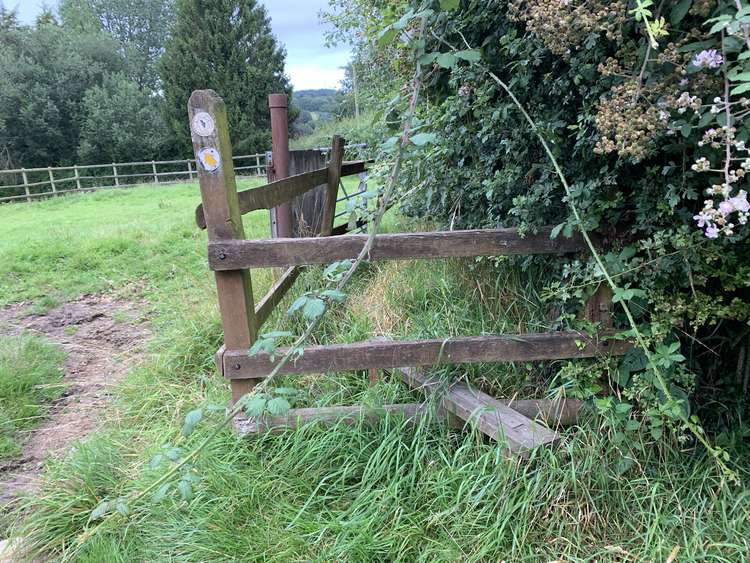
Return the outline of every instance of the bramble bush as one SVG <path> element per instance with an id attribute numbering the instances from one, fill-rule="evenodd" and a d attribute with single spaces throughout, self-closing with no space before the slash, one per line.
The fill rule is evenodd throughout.
<path id="1" fill-rule="evenodd" d="M 584 227 L 598 234 L 607 268 L 622 289 L 614 299 L 628 302 L 676 398 L 731 401 L 739 408 L 750 384 L 750 254 L 747 242 L 747 172 L 750 166 L 746 117 L 750 108 L 750 8 L 737 1 L 684 0 L 654 5 L 651 1 L 555 0 L 506 1 L 443 0 L 422 4 L 359 1 L 381 17 L 377 35 L 355 21 L 347 24 L 359 32 L 360 52 L 391 67 L 394 92 L 399 89 L 400 52 L 409 52 L 414 23 L 390 14 L 429 9 L 430 28 L 423 63 L 431 67 L 419 128 L 437 135 L 419 160 L 404 168 L 403 190 L 418 188 L 402 208 L 410 215 L 431 219 L 455 229 L 516 226 L 529 232 L 544 224 L 556 225 L 555 236 L 567 236 L 580 227 L 571 212 L 570 203 L 579 209 Z M 640 402 L 646 412 L 656 415 L 664 398 L 641 351 L 635 350 L 610 372 L 614 394 Z M 574 324 L 572 313 L 603 279 L 597 266 L 580 260 L 560 267 L 560 276 L 550 279 L 546 295 L 564 305 L 561 321 Z M 545 151 L 516 105 L 488 72 L 505 81 L 537 124 L 537 130 L 550 145 L 572 190 L 570 202 Z M 568 365 L 563 372 L 573 377 L 587 368 Z M 734 409 L 714 409 L 713 414 L 724 421 Z M 623 317 L 617 326 L 628 327 Z"/>

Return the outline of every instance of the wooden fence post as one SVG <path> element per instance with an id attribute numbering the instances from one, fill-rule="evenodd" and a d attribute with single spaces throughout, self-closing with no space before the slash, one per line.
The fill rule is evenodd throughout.
<path id="1" fill-rule="evenodd" d="M 118 175 L 118 171 L 115 163 L 112 163 L 113 172 L 115 184 L 116 187 L 120 187 Z"/>
<path id="2" fill-rule="evenodd" d="M 286 94 L 270 94 L 268 98 L 270 111 L 272 134 L 272 174 L 267 170 L 269 177 L 269 182 L 286 178 L 289 174 L 289 151 L 288 128 L 288 103 Z M 275 207 L 272 211 L 272 226 L 275 219 L 275 231 L 273 235 L 277 237 L 287 238 L 292 237 L 292 207 L 290 201 Z"/>
<path id="3" fill-rule="evenodd" d="M 154 177 L 154 181 L 157 185 L 159 182 L 158 176 L 157 172 L 156 165 L 155 161 L 152 160 L 151 162 L 153 175 Z"/>
<path id="4" fill-rule="evenodd" d="M 47 167 L 50 182 L 53 195 L 54 194 L 56 194 L 56 184 L 55 184 L 53 172 L 51 167 Z"/>
<path id="5" fill-rule="evenodd" d="M 237 194 L 226 109 L 223 101 L 213 90 L 197 90 L 191 95 L 188 105 L 192 141 L 195 155 L 204 212 L 209 240 L 245 239 L 244 231 Z M 215 272 L 215 276 L 226 350 L 248 350 L 255 340 L 257 333 L 257 321 L 255 315 L 251 279 L 248 270 L 233 270 L 222 272 Z M 254 388 L 255 380 L 231 380 L 233 403 Z"/>
<path id="6" fill-rule="evenodd" d="M 81 185 L 79 171 L 77 165 L 74 165 L 74 177 L 76 182 L 77 190 L 81 190 Z"/>
<path id="7" fill-rule="evenodd" d="M 332 148 L 329 156 L 328 175 L 328 180 L 326 196 L 326 201 L 323 210 L 323 214 L 321 226 L 321 236 L 330 236 L 332 231 L 336 210 L 336 203 L 340 179 L 344 153 L 344 139 L 338 135 L 334 135 L 332 141 Z"/>
<path id="8" fill-rule="evenodd" d="M 31 202 L 30 192 L 29 190 L 27 173 L 26 173 L 25 169 L 22 168 L 22 176 L 24 187 L 27 202 Z"/>
<path id="9" fill-rule="evenodd" d="M 584 308 L 584 318 L 589 321 L 595 323 L 600 323 L 600 329 L 611 329 L 613 326 L 613 320 L 611 311 L 613 294 L 611 289 L 605 281 L 602 281 L 593 295 L 587 299 Z"/>
<path id="10" fill-rule="evenodd" d="M 188 170 L 189 180 L 192 181 L 193 179 L 193 174 L 192 163 L 189 159 L 187 160 Z"/>
<path id="11" fill-rule="evenodd" d="M 261 175 L 261 171 L 260 154 L 256 154 L 256 175 L 259 176 Z"/>

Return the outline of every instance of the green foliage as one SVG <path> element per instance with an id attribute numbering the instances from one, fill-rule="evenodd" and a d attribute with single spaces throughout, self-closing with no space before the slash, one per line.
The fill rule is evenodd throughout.
<path id="1" fill-rule="evenodd" d="M 285 54 L 273 35 L 265 8 L 254 0 L 220 0 L 209 3 L 198 0 L 178 0 L 176 4 L 176 17 L 172 33 L 159 66 L 165 95 L 167 123 L 183 152 L 189 150 L 190 138 L 186 114 L 186 102 L 194 90 L 211 88 L 216 91 L 226 103 L 233 148 L 237 153 L 244 154 L 265 151 L 270 145 L 270 118 L 267 105 L 267 94 L 282 92 L 292 93 L 288 80 L 283 73 Z"/>
<path id="2" fill-rule="evenodd" d="M 157 99 L 138 88 L 137 84 L 122 74 L 105 76 L 101 86 L 96 85 L 86 91 L 83 101 L 83 115 L 78 152 L 79 161 L 100 163 L 111 162 L 129 162 L 151 160 L 163 153 L 163 144 L 167 136 L 167 131 L 162 117 L 160 103 Z"/>
<path id="3" fill-rule="evenodd" d="M 50 403 L 61 395 L 66 385 L 62 381 L 62 364 L 65 356 L 58 347 L 39 337 L 31 336 L 1 336 L 0 341 L 0 460 L 17 455 L 22 444 L 22 432 L 29 430 L 38 425 L 43 419 Z"/>
<path id="4" fill-rule="evenodd" d="M 126 67 L 115 41 L 103 35 L 78 35 L 55 25 L 48 24 L 33 28 L 22 27 L 0 30 L 0 147 L 7 147 L 16 166 L 30 167 L 74 163 L 77 156 L 81 125 L 85 116 L 84 98 L 89 88 L 101 84 L 106 74 L 120 72 Z"/>
<path id="5" fill-rule="evenodd" d="M 174 0 L 62 0 L 59 7 L 64 26 L 82 33 L 106 33 L 118 42 L 127 62 L 127 75 L 139 89 L 151 94 L 156 94 L 160 86 L 157 63 L 162 53 L 171 28 L 174 8 Z"/>

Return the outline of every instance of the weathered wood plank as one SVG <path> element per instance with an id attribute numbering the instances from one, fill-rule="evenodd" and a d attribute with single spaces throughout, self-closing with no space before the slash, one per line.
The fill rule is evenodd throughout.
<path id="1" fill-rule="evenodd" d="M 291 288 L 303 269 L 300 267 L 292 267 L 285 271 L 261 300 L 256 307 L 255 311 L 258 327 L 262 326 L 274 309 L 281 301 L 290 288 Z"/>
<path id="2" fill-rule="evenodd" d="M 510 453 L 522 453 L 543 445 L 553 443 L 559 439 L 557 433 L 534 421 L 512 408 L 486 394 L 463 385 L 454 385 L 439 393 L 440 405 L 445 411 L 465 421 L 475 424 L 480 431 L 495 441 L 506 443 Z M 401 368 L 400 371 L 410 386 L 415 387 L 422 383 L 426 383 L 426 379 L 413 368 Z"/>
<path id="3" fill-rule="evenodd" d="M 475 394 L 478 400 L 488 405 L 492 405 L 496 403 L 509 407 L 532 420 L 539 419 L 550 427 L 565 426 L 570 426 L 576 423 L 584 404 L 581 400 L 563 398 L 555 400 L 534 399 L 530 400 L 520 399 L 507 400 L 497 399 L 481 391 L 472 388 L 462 383 L 453 383 L 449 385 L 435 376 L 430 376 L 415 368 L 398 368 L 394 371 L 400 375 L 402 380 L 412 389 L 434 394 L 446 395 L 450 399 L 450 392 L 455 389 L 461 389 Z"/>
<path id="4" fill-rule="evenodd" d="M 245 238 L 242 220 L 239 210 L 226 109 L 223 101 L 213 90 L 199 90 L 192 93 L 188 105 L 188 112 L 191 125 L 192 142 L 196 158 L 199 180 L 209 240 L 220 239 Z M 247 271 L 215 272 L 218 298 L 224 334 L 226 349 L 248 349 L 256 339 L 257 332 L 250 275 Z M 254 384 L 250 381 L 232 382 L 232 397 L 234 402 L 250 390 Z M 194 116 L 205 112 L 208 116 L 203 122 L 211 122 L 213 126 L 199 132 L 195 131 Z M 208 167 L 206 163 L 216 165 Z M 200 159 L 207 154 L 208 158 Z"/>
<path id="5" fill-rule="evenodd" d="M 296 197 L 318 186 L 327 182 L 328 172 L 327 168 L 290 176 L 270 183 L 260 187 L 244 190 L 238 193 L 240 214 L 245 214 L 252 211 L 271 208 L 290 201 Z M 201 229 L 205 229 L 203 206 L 199 205 L 196 209 L 195 215 L 197 224 Z"/>
<path id="6" fill-rule="evenodd" d="M 328 180 L 326 190 L 326 197 L 321 220 L 320 234 L 323 236 L 330 236 L 332 232 L 335 214 L 336 214 L 336 202 L 341 176 L 345 142 L 343 138 L 337 135 L 333 135 L 332 144 L 328 169 Z"/>
<path id="7" fill-rule="evenodd" d="M 580 251 L 581 247 L 580 237 L 549 239 L 550 228 L 544 228 L 538 234 L 521 237 L 516 229 L 476 230 L 387 234 L 378 235 L 369 256 L 370 260 L 430 259 L 435 258 L 535 254 L 554 254 Z M 290 239 L 286 238 L 246 241 L 233 240 L 221 241 L 210 241 L 209 246 L 209 266 L 214 270 L 231 270 L 243 268 L 272 267 L 313 264 L 326 264 L 339 260 L 355 258 L 366 243 L 368 235 L 348 235 L 336 237 Z"/>
<path id="8" fill-rule="evenodd" d="M 469 337 L 387 342 L 366 342 L 313 346 L 305 348 L 303 355 L 281 369 L 279 374 L 296 374 L 363 370 L 371 368 L 393 368 L 405 365 L 416 366 L 459 363 L 533 361 L 593 357 L 601 355 L 622 355 L 630 348 L 630 343 L 618 340 L 598 340 L 582 333 L 572 332 L 556 332 L 533 334 Z M 262 378 L 272 370 L 275 363 L 266 352 L 250 357 L 246 348 L 242 349 L 227 349 L 224 356 L 225 376 L 231 379 Z M 286 352 L 283 348 L 277 355 L 276 360 Z"/>
<path id="9" fill-rule="evenodd" d="M 312 423 L 329 426 L 339 423 L 353 425 L 363 420 L 369 423 L 377 423 L 384 415 L 397 416 L 402 416 L 408 421 L 415 423 L 427 413 L 428 406 L 421 404 L 393 404 L 380 407 L 367 407 L 362 405 L 291 409 L 285 416 L 263 416 L 258 419 L 236 418 L 233 422 L 236 433 L 241 437 L 249 436 L 264 433 L 279 433 L 297 428 Z"/>
<path id="10" fill-rule="evenodd" d="M 269 209 L 303 194 L 319 185 L 328 183 L 328 168 L 322 168 L 314 171 L 295 175 L 255 188 L 244 190 L 238 193 L 240 213 L 242 214 L 261 209 Z M 365 172 L 367 161 L 343 162 L 341 176 L 348 176 Z M 202 204 L 196 208 L 195 215 L 196 223 L 200 229 L 206 229 L 206 224 Z"/>

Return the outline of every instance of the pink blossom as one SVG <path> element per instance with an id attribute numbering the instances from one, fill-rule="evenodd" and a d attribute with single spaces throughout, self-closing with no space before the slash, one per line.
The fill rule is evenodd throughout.
<path id="1" fill-rule="evenodd" d="M 735 209 L 734 205 L 731 202 L 731 200 L 724 200 L 719 205 L 719 210 L 722 215 L 726 216 L 733 212 Z"/>
<path id="2" fill-rule="evenodd" d="M 705 232 L 705 236 L 711 239 L 715 239 L 718 238 L 719 234 L 719 229 L 715 226 L 711 225 L 706 228 Z"/>
<path id="3" fill-rule="evenodd" d="M 696 220 L 698 228 L 703 228 L 705 225 L 710 223 L 710 221 L 711 217 L 707 214 L 704 212 L 700 212 L 700 213 L 694 216 L 693 219 Z"/>
<path id="4" fill-rule="evenodd" d="M 706 67 L 714 69 L 722 65 L 724 60 L 722 55 L 718 51 L 717 49 L 707 49 L 709 50 L 704 50 L 696 54 L 692 60 L 694 66 L 699 68 Z"/>
<path id="5" fill-rule="evenodd" d="M 737 196 L 733 197 L 728 200 L 732 205 L 734 209 L 740 212 L 745 213 L 750 211 L 750 203 L 747 199 L 747 193 L 742 189 Z"/>

